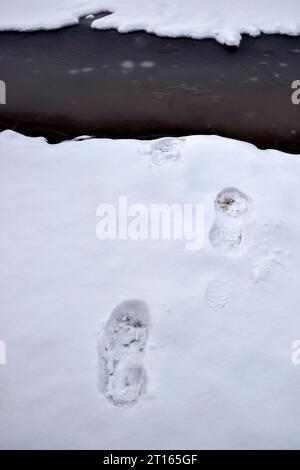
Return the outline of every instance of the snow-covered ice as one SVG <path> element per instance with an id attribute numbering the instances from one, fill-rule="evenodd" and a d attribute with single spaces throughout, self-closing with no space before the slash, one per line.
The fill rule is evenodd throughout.
<path id="1" fill-rule="evenodd" d="M 233 0 L 229 1 L 221 0 L 188 0 L 184 2 L 180 0 L 153 0 L 146 2 L 138 0 L 70 0 L 19 0 L 1 1 L 0 8 L 0 29 L 5 30 L 12 29 L 23 30 L 59 28 L 66 25 L 75 24 L 81 16 L 104 11 L 112 12 L 111 15 L 92 21 L 92 26 L 99 29 L 115 28 L 122 32 L 143 30 L 160 35 L 172 37 L 183 36 L 195 38 L 214 38 L 218 41 L 230 45 L 238 45 L 243 33 L 256 36 L 262 33 L 279 33 L 293 35 L 300 33 L 300 4 L 298 0 L 287 0 L 283 2 L 279 0 Z"/>
<path id="2" fill-rule="evenodd" d="M 0 365 L 0 448 L 108 449 L 193 448 L 299 448 L 300 396 L 300 365 L 291 359 L 298 353 L 294 348 L 300 338 L 300 298 L 299 281 L 300 247 L 299 187 L 300 158 L 276 151 L 262 151 L 249 144 L 212 136 L 188 137 L 177 146 L 168 144 L 168 149 L 180 151 L 180 158 L 167 158 L 168 165 L 157 164 L 157 151 L 166 144 L 126 140 L 93 139 L 49 145 L 41 138 L 27 138 L 11 131 L 0 133 L 0 340 L 5 342 L 7 365 Z M 205 244 L 199 251 L 186 251 L 183 240 L 99 240 L 96 236 L 97 208 L 100 203 L 115 204 L 120 195 L 126 195 L 130 203 L 202 203 L 205 209 Z M 209 232 L 216 222 L 216 204 L 225 188 L 234 188 L 240 193 L 230 192 L 232 199 L 245 195 L 251 200 L 251 220 L 247 246 L 233 254 L 212 245 Z M 245 214 L 245 205 L 229 204 L 229 209 Z M 145 144 L 153 151 L 144 152 Z"/>

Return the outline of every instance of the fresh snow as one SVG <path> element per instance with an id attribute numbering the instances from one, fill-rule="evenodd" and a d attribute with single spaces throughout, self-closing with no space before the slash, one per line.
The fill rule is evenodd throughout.
<path id="1" fill-rule="evenodd" d="M 79 17 L 93 13 L 98 13 L 102 11 L 109 11 L 114 14 L 92 21 L 92 26 L 99 29 L 115 28 L 121 32 L 143 30 L 160 35 L 172 37 L 183 36 L 195 38 L 214 38 L 221 43 L 232 45 L 238 45 L 243 33 L 256 36 L 262 33 L 270 34 L 277 33 L 295 35 L 300 33 L 300 2 L 296 0 L 235 0 L 228 1 L 222 0 L 188 0 L 184 2 L 180 0 L 153 0 L 146 2 L 139 0 L 71 0 L 22 0 L 1 1 L 0 8 L 0 29 L 5 30 L 11 29 L 24 30 L 57 28 L 78 22 Z"/>
<path id="2" fill-rule="evenodd" d="M 262 151 L 249 144 L 212 136 L 194 136 L 185 139 L 149 142 L 93 139 L 50 145 L 42 138 L 27 138 L 11 131 L 0 133 L 0 340 L 6 343 L 7 365 L 0 365 L 0 448 L 5 449 L 84 449 L 299 448 L 300 396 L 299 390 L 300 366 L 292 346 L 300 339 L 299 285 L 300 243 L 299 191 L 300 157 L 273 151 Z M 116 204 L 120 195 L 127 196 L 129 203 L 204 204 L 204 247 L 196 251 L 187 251 L 183 240 L 100 240 L 96 237 L 97 209 L 101 203 Z"/>

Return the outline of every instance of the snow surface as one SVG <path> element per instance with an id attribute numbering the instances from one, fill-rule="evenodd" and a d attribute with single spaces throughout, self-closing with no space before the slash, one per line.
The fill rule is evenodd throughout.
<path id="1" fill-rule="evenodd" d="M 0 30 L 17 29 L 24 30 L 57 28 L 76 23 L 81 16 L 108 10 L 114 14 L 95 20 L 91 26 L 100 29 L 115 28 L 122 32 L 142 30 L 170 37 L 184 36 L 196 38 L 214 38 L 218 41 L 230 45 L 238 45 L 241 39 L 241 34 L 245 33 L 254 36 L 264 33 L 280 33 L 295 35 L 300 33 L 300 2 L 296 0 L 235 0 L 228 1 L 222 0 L 188 0 L 184 2 L 180 0 L 153 0 L 146 2 L 138 0 L 63 0 L 12 0 L 0 2 Z"/>
<path id="2" fill-rule="evenodd" d="M 293 365 L 291 344 L 300 338 L 299 287 L 300 245 L 299 188 L 300 158 L 274 151 L 262 151 L 249 144 L 212 136 L 190 136 L 178 146 L 169 146 L 173 158 L 168 158 L 168 148 L 157 158 L 159 143 L 144 143 L 132 140 L 88 140 L 49 145 L 41 138 L 27 138 L 11 131 L 0 133 L 0 338 L 7 346 L 7 365 L 0 366 L 0 448 L 5 449 L 51 449 L 262 448 L 299 448 L 300 396 L 300 365 Z M 150 329 L 142 363 L 148 378 L 146 393 L 130 408 L 115 407 L 98 387 L 102 371 L 98 344 L 113 311 L 120 303 L 131 299 L 141 299 L 149 308 Z M 127 195 L 129 203 L 202 203 L 205 208 L 205 245 L 200 251 L 185 251 L 183 241 L 120 240 L 100 241 L 96 236 L 96 209 L 100 203 L 115 203 L 120 195 Z M 217 194 L 228 186 L 236 188 L 252 200 L 252 228 L 248 234 L 250 241 L 247 249 L 234 256 L 210 243 L 210 231 L 218 219 L 214 204 Z"/>

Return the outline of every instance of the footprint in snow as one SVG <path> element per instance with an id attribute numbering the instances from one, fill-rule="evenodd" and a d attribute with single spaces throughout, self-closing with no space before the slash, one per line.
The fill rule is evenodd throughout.
<path id="1" fill-rule="evenodd" d="M 128 407 L 136 404 L 141 394 L 146 393 L 147 378 L 146 373 L 143 367 L 142 363 L 149 330 L 149 315 L 148 308 L 145 302 L 138 300 L 129 300 L 121 303 L 114 309 L 105 327 L 104 336 L 99 343 L 100 369 L 100 377 L 101 387 L 106 398 L 114 405 L 120 407 Z"/>
<path id="2" fill-rule="evenodd" d="M 220 280 L 215 279 L 210 281 L 208 285 L 206 290 L 205 297 L 206 303 L 209 308 L 214 311 L 218 311 L 226 306 L 229 300 L 229 296 L 228 287 L 226 283 Z"/>
<path id="3" fill-rule="evenodd" d="M 175 138 L 165 137 L 147 143 L 142 149 L 142 153 L 149 154 L 151 158 L 152 163 L 159 166 L 164 165 L 175 162 L 181 159 L 181 152 L 185 142 L 185 138 Z"/>
<path id="4" fill-rule="evenodd" d="M 213 247 L 228 254 L 237 254 L 245 243 L 247 238 L 248 232 L 249 213 L 252 200 L 236 188 L 226 188 L 217 195 L 215 202 L 215 219 L 209 235 L 210 242 Z"/>

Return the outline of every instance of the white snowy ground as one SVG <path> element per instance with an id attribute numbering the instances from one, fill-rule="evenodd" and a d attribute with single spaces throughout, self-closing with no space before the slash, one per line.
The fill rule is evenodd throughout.
<path id="1" fill-rule="evenodd" d="M 94 21 L 93 27 L 101 29 L 116 28 L 122 32 L 132 31 L 141 29 L 165 36 L 186 36 L 196 38 L 214 38 L 220 42 L 235 46 L 240 42 L 242 32 L 255 36 L 261 33 L 280 33 L 292 35 L 300 34 L 300 0 L 233 0 L 185 0 L 153 0 L 149 1 L 133 0 L 63 0 L 2 0 L 0 4 L 0 29 L 4 30 L 11 29 L 24 30 L 57 28 L 78 22 L 79 17 L 87 14 L 96 13 L 106 10 L 113 12 L 110 16 Z"/>
<path id="2" fill-rule="evenodd" d="M 90 140 L 49 145 L 41 138 L 31 139 L 10 131 L 0 133 L 0 338 L 7 345 L 7 365 L 0 365 L 0 445 L 1 449 L 62 448 L 105 449 L 204 448 L 299 448 L 300 398 L 300 366 L 292 363 L 292 342 L 300 338 L 300 293 L 299 284 L 300 242 L 299 192 L 300 158 L 274 151 L 261 151 L 248 144 L 212 136 L 188 137 L 179 148 L 181 153 L 151 152 L 153 144 L 133 141 Z M 132 408 L 117 408 L 105 398 L 98 385 L 100 373 L 97 340 L 115 307 L 124 300 L 137 298 L 147 302 L 152 326 L 142 362 L 149 380 L 144 394 Z M 99 241 L 96 236 L 96 209 L 100 203 L 116 203 L 120 195 L 127 195 L 129 203 L 203 203 L 205 210 L 205 245 L 200 251 L 186 251 L 183 241 Z M 234 257 L 211 245 L 208 234 L 216 219 L 214 203 L 217 194 L 226 187 L 235 187 L 251 198 L 251 224 L 244 226 L 249 245 Z"/>

